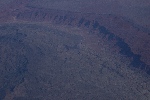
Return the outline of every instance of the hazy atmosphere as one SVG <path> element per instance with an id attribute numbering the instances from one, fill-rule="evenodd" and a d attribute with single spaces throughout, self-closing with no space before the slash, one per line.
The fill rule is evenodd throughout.
<path id="1" fill-rule="evenodd" d="M 150 100 L 150 19 L 150 0 L 0 0 L 0 100 Z"/>

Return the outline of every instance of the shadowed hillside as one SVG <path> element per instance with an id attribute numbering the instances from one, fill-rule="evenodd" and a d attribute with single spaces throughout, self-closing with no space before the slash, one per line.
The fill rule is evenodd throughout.
<path id="1" fill-rule="evenodd" d="M 51 10 L 47 9 L 37 8 L 28 6 L 26 7 L 30 9 L 23 12 L 19 12 L 16 16 L 16 20 L 32 21 L 34 22 L 36 21 L 54 23 L 52 24 L 67 25 L 73 27 L 77 27 L 82 28 L 85 30 L 93 31 L 97 31 L 95 35 L 99 35 L 110 41 L 115 41 L 114 45 L 116 45 L 120 47 L 120 53 L 129 57 L 133 58 L 133 62 L 132 63 L 134 67 L 141 67 L 141 69 L 146 69 L 148 74 L 149 72 L 149 66 L 148 68 L 150 58 L 149 51 L 150 46 L 149 39 L 150 37 L 148 33 L 143 31 L 139 29 L 131 23 L 127 21 L 122 18 L 118 18 L 113 16 L 114 15 L 98 15 L 89 13 L 89 14 L 80 13 L 76 13 L 64 11 Z M 126 27 L 122 26 L 122 24 L 120 23 L 127 24 Z M 136 43 L 133 41 L 138 41 L 138 44 L 134 44 Z M 116 19 L 114 23 L 114 21 L 115 17 Z M 141 59 L 141 55 L 142 57 L 144 59 Z M 143 34 L 142 38 L 141 35 L 141 34 Z M 146 47 L 142 47 L 145 46 L 146 44 Z M 134 36 L 135 34 L 136 36 L 136 37 Z M 147 51 L 144 50 L 147 49 Z M 145 60 L 146 64 L 144 62 Z M 112 20 L 109 19 L 111 18 Z M 117 25 L 119 24 L 120 26 Z M 109 20 L 109 24 L 108 22 Z M 112 29 L 112 33 L 111 31 Z"/>
<path id="2" fill-rule="evenodd" d="M 115 14 L 102 14 L 73 11 L 54 9 L 47 7 L 38 6 L 29 0 L 26 1 L 22 0 L 14 0 L 13 2 L 1 7 L 0 16 L 0 75 L 0 100 L 111 100 L 149 100 L 150 96 L 150 48 L 150 34 L 149 30 L 136 24 L 131 20 L 123 16 L 119 16 Z M 32 1 L 38 3 L 38 0 Z"/>

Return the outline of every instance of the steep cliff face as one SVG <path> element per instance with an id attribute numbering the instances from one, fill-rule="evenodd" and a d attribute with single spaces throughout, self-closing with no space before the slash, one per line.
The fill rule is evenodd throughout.
<path id="1" fill-rule="evenodd" d="M 133 59 L 132 65 L 135 67 L 143 69 L 149 74 L 150 68 L 149 69 L 150 61 L 150 53 L 149 55 L 150 47 L 150 36 L 148 32 L 149 31 L 143 30 L 145 29 L 140 28 L 132 23 L 128 20 L 122 17 L 117 17 L 113 15 L 101 15 L 89 13 L 80 13 L 76 12 L 64 11 L 49 9 L 39 8 L 28 6 L 26 6 L 26 10 L 18 10 L 14 17 L 15 17 L 15 20 L 22 21 L 41 22 L 45 22 L 58 25 L 64 25 L 72 27 L 76 27 L 80 28 L 84 30 L 92 31 L 96 31 L 94 35 L 105 37 L 104 38 L 109 41 L 114 41 L 113 44 L 114 45 L 119 47 L 120 49 L 120 51 L 119 52 L 124 55 Z"/>
<path id="2" fill-rule="evenodd" d="M 79 100 L 88 99 L 86 100 L 97 99 L 129 99 L 140 98 L 140 100 L 149 98 L 149 75 L 148 70 L 141 71 L 135 68 L 137 63 L 142 64 L 144 68 L 146 66 L 143 62 L 139 61 L 138 55 L 134 54 L 123 40 L 110 33 L 106 31 L 104 27 L 100 27 L 101 33 L 98 34 L 93 32 L 71 31 L 70 27 L 64 29 L 70 30 L 72 33 L 65 31 L 61 31 L 57 28 L 55 29 L 40 25 L 32 24 L 16 24 L 12 23 L 10 24 L 1 24 L 0 48 L 1 64 L 1 74 L 2 74 L 0 78 L 1 82 L 0 86 L 1 88 L 1 99 L 8 100 L 28 99 L 29 100 L 38 99 L 42 99 L 42 100 L 51 98 L 55 100 L 57 99 L 61 100 L 68 99 Z M 128 57 L 123 57 L 122 55 L 125 55 Z M 116 47 L 112 44 L 116 44 Z M 119 51 L 122 54 L 118 54 Z M 148 74 L 147 74 L 143 71 L 146 71 Z M 115 40 L 116 42 L 111 41 Z"/>
<path id="3" fill-rule="evenodd" d="M 14 0 L 16 1 L 1 10 L 0 19 L 1 24 L 0 25 L 0 75 L 0 99 L 9 100 L 32 100 L 36 99 L 45 100 L 64 100 L 68 99 L 75 100 L 111 100 L 109 99 L 118 100 L 126 100 L 124 99 L 132 100 L 136 99 L 143 100 L 149 100 L 150 96 L 150 83 L 149 79 L 150 73 L 150 36 L 149 31 L 135 24 L 131 21 L 123 17 L 110 14 L 105 14 L 85 13 L 68 11 L 37 7 L 29 5 L 30 2 L 22 0 Z"/>

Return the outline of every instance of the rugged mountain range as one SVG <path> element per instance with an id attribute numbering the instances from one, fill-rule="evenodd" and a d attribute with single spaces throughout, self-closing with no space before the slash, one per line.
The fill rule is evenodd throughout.
<path id="1" fill-rule="evenodd" d="M 149 31 L 147 31 L 133 24 L 128 20 L 124 18 L 119 16 L 109 15 L 103 15 L 88 13 L 82 13 L 66 11 L 62 11 L 50 9 L 46 9 L 33 7 L 29 6 L 25 6 L 26 10 L 21 10 L 15 9 L 15 11 L 12 11 L 11 17 L 15 18 L 14 19 L 14 20 L 21 21 L 40 22 L 46 22 L 56 24 L 69 26 L 74 27 L 78 27 L 85 30 L 92 31 L 96 31 L 96 35 L 102 34 L 102 36 L 106 39 L 110 41 L 115 41 L 114 45 L 116 45 L 120 47 L 120 53 L 121 53 L 126 56 L 129 57 L 133 58 L 133 62 L 138 65 L 132 65 L 136 67 L 142 65 L 143 67 L 141 68 L 146 69 L 148 69 L 147 73 L 149 73 L 150 57 L 149 50 L 150 52 L 150 40 L 149 42 L 150 36 Z M 137 41 L 136 43 L 134 42 Z"/>
<path id="2" fill-rule="evenodd" d="M 117 16 L 113 14 L 106 14 L 86 13 L 44 8 L 30 5 L 30 0 L 16 0 L 2 7 L 0 14 L 0 56 L 1 75 L 0 80 L 1 81 L 0 88 L 0 99 L 9 100 L 67 100 L 65 99 L 74 100 L 110 100 L 110 98 L 116 100 L 125 99 L 131 100 L 135 99 L 144 100 L 148 100 L 150 97 L 150 83 L 149 79 L 150 71 L 150 33 L 148 29 L 141 27 L 133 22 L 131 20 L 121 16 Z"/>

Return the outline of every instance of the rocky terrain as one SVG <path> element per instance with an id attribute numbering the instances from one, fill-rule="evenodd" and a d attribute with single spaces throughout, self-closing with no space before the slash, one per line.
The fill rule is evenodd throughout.
<path id="1" fill-rule="evenodd" d="M 100 14 L 94 13 L 76 12 L 64 10 L 53 9 L 32 5 L 30 0 L 14 0 L 13 2 L 6 4 L 7 6 L 1 7 L 0 14 L 0 68 L 1 75 L 0 80 L 0 100 L 73 100 L 144 100 L 149 100 L 150 98 L 150 33 L 149 29 L 139 26 L 129 19 L 123 16 L 117 16 L 114 14 Z"/>

